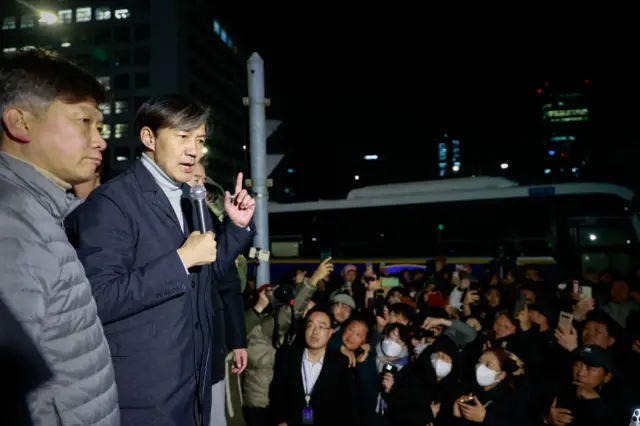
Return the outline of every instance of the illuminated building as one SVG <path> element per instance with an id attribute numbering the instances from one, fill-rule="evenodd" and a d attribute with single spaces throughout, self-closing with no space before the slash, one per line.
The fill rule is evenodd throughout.
<path id="1" fill-rule="evenodd" d="M 449 177 L 460 172 L 462 166 L 461 161 L 461 150 L 460 141 L 457 139 L 452 139 L 448 134 L 444 134 L 438 142 L 438 177 Z"/>
<path id="2" fill-rule="evenodd" d="M 13 0 L 2 0 L 0 4 L 0 50 L 4 55 L 39 47 L 57 51 L 92 73 L 111 93 L 112 101 L 101 106 L 105 121 L 102 135 L 109 145 L 104 155 L 106 168 L 116 173 L 125 169 L 141 154 L 142 147 L 134 128 L 135 115 L 139 106 L 151 96 L 174 93 L 188 95 L 212 107 L 211 138 L 206 142 L 210 177 L 229 189 L 237 172 L 246 170 L 247 113 L 241 99 L 246 95 L 246 55 L 240 54 L 230 32 L 209 1 L 197 0 L 187 2 L 174 0 L 82 0 L 50 1 L 45 9 L 40 2 L 21 2 Z"/>
<path id="3" fill-rule="evenodd" d="M 544 156 L 543 173 L 559 180 L 578 177 L 582 168 L 588 163 L 589 144 L 588 140 L 591 115 L 588 88 L 589 81 L 586 80 L 577 85 L 566 85 L 545 83 L 543 88 L 538 89 L 538 93 L 541 97 L 541 119 L 542 123 Z"/>

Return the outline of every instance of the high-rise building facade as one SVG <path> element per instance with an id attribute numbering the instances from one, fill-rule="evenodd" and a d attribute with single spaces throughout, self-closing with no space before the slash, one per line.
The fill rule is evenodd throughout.
<path id="1" fill-rule="evenodd" d="M 579 84 L 573 83 L 566 84 L 562 83 L 555 84 L 545 83 L 543 88 L 538 89 L 541 99 L 541 117 L 543 133 L 544 162 L 543 171 L 545 175 L 549 175 L 555 180 L 566 180 L 578 177 L 589 160 L 589 131 L 591 115 L 590 111 L 588 87 L 590 81 L 586 80 Z"/>
<path id="2" fill-rule="evenodd" d="M 460 140 L 458 139 L 451 138 L 449 134 L 445 134 L 438 140 L 438 177 L 452 177 L 457 175 L 461 170 L 462 163 L 461 162 L 461 149 Z"/>
<path id="3" fill-rule="evenodd" d="M 7 0 L 0 3 L 0 45 L 3 55 L 40 46 L 55 50 L 92 72 L 111 93 L 111 102 L 101 106 L 105 119 L 103 134 L 108 143 L 106 167 L 116 172 L 124 170 L 141 152 L 141 145 L 134 129 L 135 114 L 139 106 L 151 96 L 174 93 L 191 96 L 212 107 L 209 139 L 206 146 L 210 176 L 228 188 L 237 172 L 246 170 L 247 114 L 241 100 L 246 94 L 246 57 L 238 49 L 211 1 L 147 0 L 111 1 L 72 0 L 41 2 L 22 2 Z"/>

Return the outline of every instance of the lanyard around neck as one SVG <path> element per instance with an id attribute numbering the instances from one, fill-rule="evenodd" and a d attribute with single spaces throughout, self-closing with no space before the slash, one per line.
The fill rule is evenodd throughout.
<path id="1" fill-rule="evenodd" d="M 316 383 L 314 383 L 313 387 L 309 388 L 307 374 L 305 364 L 305 360 L 306 350 L 303 354 L 302 364 L 303 378 L 303 387 L 305 395 L 305 401 L 308 407 L 310 403 L 311 396 Z"/>

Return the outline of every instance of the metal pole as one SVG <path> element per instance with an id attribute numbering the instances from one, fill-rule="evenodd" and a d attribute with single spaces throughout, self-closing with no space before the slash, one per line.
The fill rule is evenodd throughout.
<path id="1" fill-rule="evenodd" d="M 257 53 L 253 53 L 247 63 L 249 113 L 251 174 L 252 189 L 256 200 L 255 222 L 256 228 L 256 234 L 254 238 L 254 248 L 270 251 L 269 238 L 268 209 L 267 161 L 265 111 L 266 107 L 264 83 L 264 64 L 262 59 Z M 259 260 L 256 279 L 256 288 L 260 287 L 271 282 L 269 261 Z"/>

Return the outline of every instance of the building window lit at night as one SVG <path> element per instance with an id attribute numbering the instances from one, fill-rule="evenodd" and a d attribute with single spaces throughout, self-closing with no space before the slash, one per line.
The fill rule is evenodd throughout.
<path id="1" fill-rule="evenodd" d="M 110 103 L 103 103 L 98 106 L 103 116 L 107 116 L 111 114 L 111 107 Z"/>
<path id="2" fill-rule="evenodd" d="M 2 30 L 11 30 L 16 28 L 16 17 L 14 16 L 8 16 L 3 18 L 2 25 Z"/>
<path id="3" fill-rule="evenodd" d="M 544 168 L 544 174 L 553 176 L 554 181 L 573 180 L 581 175 L 582 167 L 578 165 L 587 159 L 590 142 L 590 117 L 589 92 L 586 80 L 578 80 L 580 81 L 546 82 L 541 92 L 541 113 L 540 117 L 543 130 Z"/>
<path id="4" fill-rule="evenodd" d="M 114 12 L 115 18 L 118 19 L 126 19 L 130 17 L 130 13 L 128 9 L 116 9 Z"/>
<path id="5" fill-rule="evenodd" d="M 70 9 L 65 9 L 67 10 L 62 10 L 58 11 L 58 22 L 62 24 L 69 24 L 73 22 L 73 11 Z"/>
<path id="6" fill-rule="evenodd" d="M 439 171 L 439 176 L 443 178 L 446 174 L 447 164 L 447 152 L 446 143 L 439 143 L 438 145 L 438 149 Z"/>
<path id="7" fill-rule="evenodd" d="M 38 22 L 42 25 L 51 25 L 55 24 L 59 22 L 59 17 L 55 14 L 53 12 L 43 11 L 41 13 L 40 11 Z"/>
<path id="8" fill-rule="evenodd" d="M 108 124 L 103 124 L 101 131 L 101 135 L 103 139 L 108 140 L 106 139 L 110 139 L 111 135 L 111 126 Z"/>
<path id="9" fill-rule="evenodd" d="M 126 137 L 128 135 L 128 131 L 129 125 L 125 123 L 118 123 L 115 125 L 114 134 L 114 138 L 118 139 Z"/>
<path id="10" fill-rule="evenodd" d="M 461 171 L 461 144 L 459 139 L 450 139 L 448 134 L 444 134 L 443 137 L 444 141 L 438 142 L 438 155 L 437 159 L 438 163 L 438 177 L 446 177 L 450 172 L 457 173 Z"/>
<path id="11" fill-rule="evenodd" d="M 82 7 L 76 9 L 76 21 L 79 22 L 87 22 L 91 21 L 92 15 L 92 11 L 91 7 Z"/>
<path id="12" fill-rule="evenodd" d="M 127 113 L 129 109 L 128 108 L 128 101 L 126 100 L 116 100 L 114 103 L 114 113 L 117 114 Z"/>
<path id="13" fill-rule="evenodd" d="M 24 15 L 21 17 L 20 28 L 22 29 L 29 28 L 33 28 L 35 25 L 35 17 L 32 15 Z"/>
<path id="14" fill-rule="evenodd" d="M 99 76 L 101 77 L 97 77 L 97 81 L 104 87 L 104 89 L 108 91 L 111 90 L 111 77 L 107 76 Z"/>
<path id="15" fill-rule="evenodd" d="M 111 11 L 109 7 L 97 7 L 95 10 L 95 19 L 98 20 L 107 20 L 111 19 Z"/>

